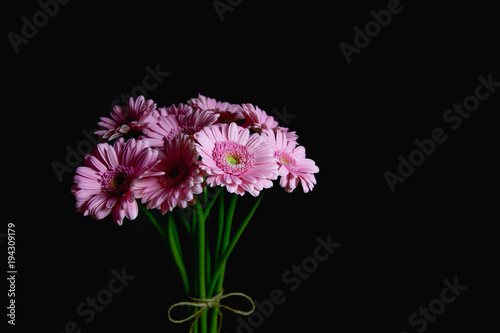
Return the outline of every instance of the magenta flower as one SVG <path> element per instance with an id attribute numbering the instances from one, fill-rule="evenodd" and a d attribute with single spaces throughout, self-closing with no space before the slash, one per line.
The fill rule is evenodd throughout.
<path id="1" fill-rule="evenodd" d="M 193 109 L 188 105 L 187 104 L 179 103 L 176 107 L 173 103 L 170 107 L 166 107 L 158 108 L 159 114 L 161 116 L 171 115 L 178 116 L 184 115 L 185 116 L 189 115 L 193 113 Z"/>
<path id="2" fill-rule="evenodd" d="M 206 182 L 212 186 L 226 186 L 228 192 L 243 195 L 245 191 L 256 197 L 263 188 L 269 188 L 273 185 L 272 180 L 277 179 L 278 172 L 273 150 L 265 138 L 255 133 L 251 135 L 249 130 L 238 126 L 234 122 L 229 124 L 220 124 L 207 127 L 195 134 L 196 148 L 202 158 L 199 162 L 200 168 L 208 174 Z"/>
<path id="3" fill-rule="evenodd" d="M 199 94 L 197 98 L 193 98 L 188 101 L 189 104 L 194 110 L 209 111 L 213 113 L 219 114 L 218 123 L 227 123 L 244 119 L 243 112 L 242 114 L 243 109 L 240 105 L 232 104 L 225 102 L 221 102 L 211 98 Z"/>
<path id="4" fill-rule="evenodd" d="M 316 183 L 314 173 L 320 172 L 314 161 L 305 157 L 305 148 L 301 146 L 297 147 L 297 143 L 294 138 L 288 138 L 286 133 L 282 131 L 268 131 L 266 135 L 270 144 L 274 150 L 275 159 L 279 166 L 280 184 L 289 193 L 295 189 L 300 182 L 305 193 L 312 189 Z"/>
<path id="5" fill-rule="evenodd" d="M 105 129 L 96 131 L 94 134 L 98 135 L 103 139 L 109 141 L 127 134 L 132 131 L 138 132 L 149 126 L 148 118 L 156 108 L 156 104 L 151 99 L 145 100 L 144 96 L 139 96 L 135 102 L 131 96 L 127 105 L 127 110 L 122 110 L 124 109 L 116 104 L 111 112 L 111 118 L 104 117 L 100 117 L 101 121 L 97 123 Z"/>
<path id="6" fill-rule="evenodd" d="M 159 162 L 158 152 L 149 147 L 148 141 L 130 139 L 125 144 L 122 137 L 111 146 L 107 143 L 97 144 L 92 154 L 87 154 L 84 161 L 85 165 L 77 168 L 74 178 L 75 185 L 71 189 L 77 200 L 76 210 L 99 220 L 112 213 L 112 218 L 118 225 L 122 225 L 125 216 L 131 220 L 136 219 L 138 212 L 138 206 L 134 196 L 134 187 L 141 176 Z"/>
<path id="7" fill-rule="evenodd" d="M 199 168 L 197 162 L 199 155 L 195 148 L 192 140 L 186 135 L 181 135 L 173 140 L 165 140 L 163 149 L 158 149 L 161 162 L 152 168 L 135 186 L 137 197 L 142 199 L 142 203 L 148 202 L 147 209 L 156 208 L 161 209 L 162 215 L 178 206 L 185 209 L 188 205 L 192 205 L 197 201 L 193 194 L 198 194 L 203 191 L 204 183 L 203 174 Z"/>

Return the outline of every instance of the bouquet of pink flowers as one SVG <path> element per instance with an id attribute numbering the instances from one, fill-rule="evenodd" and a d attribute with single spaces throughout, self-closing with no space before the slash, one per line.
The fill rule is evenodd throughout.
<path id="1" fill-rule="evenodd" d="M 276 120 L 258 107 L 251 104 L 236 105 L 199 95 L 182 105 L 158 108 L 152 100 L 140 96 L 135 100 L 131 97 L 125 109 L 116 105 L 111 112 L 111 118 L 101 117 L 99 124 L 103 129 L 95 132 L 102 140 L 84 160 L 85 166 L 77 167 L 72 191 L 77 201 L 76 210 L 99 220 L 110 215 L 118 225 L 122 225 L 124 218 L 134 220 L 141 209 L 153 223 L 168 245 L 189 300 L 175 304 L 168 311 L 169 319 L 175 323 L 191 321 L 190 331 L 203 333 L 220 331 L 222 315 L 221 308 L 245 315 L 251 314 L 255 307 L 251 298 L 241 293 L 223 293 L 223 280 L 227 259 L 259 204 L 266 189 L 273 186 L 273 181 L 280 177 L 279 185 L 291 193 L 300 183 L 305 193 L 313 189 L 316 182 L 314 174 L 320 171 L 314 161 L 305 157 L 305 148 L 298 145 L 296 133 L 280 126 Z M 233 217 L 238 197 L 248 193 L 257 199 L 243 221 L 233 230 Z M 177 225 L 182 225 L 193 240 L 195 257 L 192 267 L 186 265 Z M 252 304 L 249 311 L 237 310 L 220 303 L 223 299 L 232 296 L 245 297 Z M 184 319 L 174 319 L 171 313 L 174 308 L 186 306 L 189 312 Z M 214 240 L 210 240 L 207 221 L 212 216 L 215 220 Z M 166 227 L 159 223 L 152 209 L 158 209 L 166 218 Z M 228 208 L 224 198 L 223 187 L 232 195 Z M 218 214 L 209 214 L 217 199 L 219 210 Z M 181 210 L 193 206 L 193 214 L 183 214 Z M 207 186 L 215 189 L 215 193 L 208 193 Z"/>

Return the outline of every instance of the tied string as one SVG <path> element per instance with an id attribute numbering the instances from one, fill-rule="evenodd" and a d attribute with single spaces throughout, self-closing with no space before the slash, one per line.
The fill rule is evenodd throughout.
<path id="1" fill-rule="evenodd" d="M 207 299 L 200 299 L 192 297 L 188 297 L 193 301 L 191 302 L 179 302 L 171 306 L 168 311 L 168 317 L 171 322 L 176 323 L 183 323 L 192 319 L 194 319 L 189 331 L 189 333 L 193 333 L 193 328 L 200 316 L 206 311 L 211 308 L 216 308 L 220 317 L 219 321 L 219 325 L 218 332 L 220 333 L 222 320 L 222 313 L 220 309 L 223 308 L 228 310 L 234 313 L 247 316 L 251 314 L 255 309 L 255 305 L 252 299 L 248 296 L 242 293 L 236 292 L 225 294 L 221 293 L 211 298 Z M 231 296 L 240 296 L 246 298 L 251 304 L 253 308 L 249 311 L 241 311 L 220 303 L 220 301 Z M 199 309 L 188 317 L 181 319 L 176 319 L 172 318 L 171 313 L 172 310 L 177 307 L 181 307 L 183 306 L 189 306 L 198 307 Z"/>

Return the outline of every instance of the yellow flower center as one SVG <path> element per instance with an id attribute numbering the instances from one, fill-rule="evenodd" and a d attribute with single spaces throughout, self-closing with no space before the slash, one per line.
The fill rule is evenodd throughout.
<path id="1" fill-rule="evenodd" d="M 235 165 L 239 164 L 240 161 L 239 160 L 237 157 L 238 156 L 230 156 L 232 155 L 228 156 L 227 155 L 226 160 L 227 162 L 233 165 Z"/>
<path id="2" fill-rule="evenodd" d="M 285 155 L 282 155 L 281 158 L 282 163 L 287 164 L 289 165 L 293 163 L 290 157 Z"/>

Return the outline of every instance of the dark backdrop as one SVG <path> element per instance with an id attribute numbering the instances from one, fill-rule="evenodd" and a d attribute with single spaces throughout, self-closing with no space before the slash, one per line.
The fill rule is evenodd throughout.
<path id="1" fill-rule="evenodd" d="M 75 201 L 70 193 L 73 172 L 65 172 L 58 178 L 52 167 L 55 161 L 67 166 L 68 150 L 85 149 L 85 131 L 93 131 L 100 116 L 109 116 L 110 106 L 121 94 L 137 93 L 149 71 L 159 71 L 157 85 L 146 93 L 160 106 L 183 102 L 199 93 L 233 103 L 251 102 L 272 114 L 273 108 L 289 118 L 275 118 L 300 135 L 299 142 L 320 168 L 314 192 L 303 194 L 300 188 L 288 195 L 277 184 L 267 194 L 228 262 L 225 290 L 244 292 L 265 305 L 272 291 L 282 290 L 282 302 L 252 318 L 255 332 L 302 331 L 362 332 L 362 331 L 411 332 L 483 331 L 492 323 L 496 312 L 488 303 L 495 288 L 493 276 L 497 188 L 498 122 L 493 120 L 499 105 L 499 92 L 494 92 L 455 131 L 442 119 L 446 111 L 475 93 L 479 76 L 500 82 L 497 34 L 500 28 L 492 5 L 473 5 L 453 2 L 439 6 L 430 1 L 315 2 L 220 1 L 223 21 L 211 1 L 148 2 L 104 4 L 73 1 L 48 8 L 53 17 L 40 15 L 41 5 L 33 1 L 13 5 L 10 1 L 4 15 L 6 129 L 3 209 L 6 223 L 16 224 L 16 330 L 62 333 L 66 326 L 72 331 L 73 320 L 82 332 L 187 332 L 188 326 L 169 323 L 165 311 L 173 303 L 184 300 L 172 263 L 155 228 L 143 216 L 118 228 L 109 218 L 98 221 L 75 212 Z M 136 277 L 88 323 L 75 310 L 109 285 L 114 270 Z M 419 164 L 392 192 L 384 175 L 386 171 L 398 174 L 399 156 L 408 160 L 411 154 Z M 420 163 L 415 141 L 426 142 L 435 128 L 443 128 L 446 141 L 436 145 L 432 154 Z M 317 246 L 317 238 L 342 244 L 316 268 L 310 258 Z M 10 32 L 21 36 L 26 21 L 32 22 L 34 14 L 40 26 L 36 33 L 27 26 L 23 32 L 32 36 L 18 46 L 17 53 L 9 40 Z M 447 305 L 441 301 L 444 280 L 467 287 Z M 247 332 L 235 315 L 225 312 L 222 332 Z M 307 264 L 312 272 L 300 278 L 286 273 L 294 265 Z M 375 14 L 386 25 L 368 24 L 370 42 L 354 29 L 373 21 Z M 358 48 L 350 54 L 350 64 L 341 49 L 342 41 Z M 240 215 L 253 199 L 247 195 L 239 200 Z M 6 239 L 2 239 L 2 266 L 6 272 Z M 2 307 L 9 305 L 5 290 Z M 443 295 L 449 300 L 454 294 L 450 290 Z M 394 11 L 389 23 L 386 10 Z M 422 312 L 431 305 L 427 319 Z"/>

